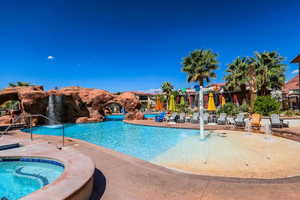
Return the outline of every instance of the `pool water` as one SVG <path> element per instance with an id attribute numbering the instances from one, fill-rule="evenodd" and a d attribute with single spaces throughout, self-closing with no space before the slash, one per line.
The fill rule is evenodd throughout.
<path id="1" fill-rule="evenodd" d="M 159 155 L 168 150 L 187 137 L 198 135 L 198 131 L 194 130 L 179 129 L 175 129 L 155 127 L 140 126 L 128 124 L 121 121 L 104 121 L 106 122 L 82 124 L 72 124 L 66 125 L 65 132 L 65 136 L 83 140 L 101 146 L 136 157 L 141 159 L 150 161 Z M 48 128 L 44 126 L 32 128 L 33 133 L 48 135 L 54 135 L 61 136 L 61 130 Z"/>
<path id="2" fill-rule="evenodd" d="M 43 187 L 52 182 L 60 176 L 64 172 L 64 167 L 48 163 L 40 162 L 27 162 L 21 161 L 15 160 L 17 161 L 0 161 L 0 199 L 16 200 L 33 192 Z"/>

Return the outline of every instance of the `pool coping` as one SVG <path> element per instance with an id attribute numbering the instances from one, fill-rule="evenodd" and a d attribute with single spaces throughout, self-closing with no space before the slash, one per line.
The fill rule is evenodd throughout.
<path id="1" fill-rule="evenodd" d="M 42 188 L 31 193 L 19 199 L 22 200 L 36 200 L 45 199 L 45 197 L 49 197 L 49 199 L 62 200 L 79 199 L 72 196 L 76 193 L 81 193 L 82 200 L 88 200 L 90 195 L 93 182 L 93 176 L 95 169 L 95 165 L 93 161 L 88 157 L 84 155 L 78 151 L 74 149 L 70 148 L 59 150 L 52 144 L 45 142 L 42 143 L 32 144 L 15 149 L 0 152 L 0 158 L 38 158 L 48 160 L 53 160 L 60 163 L 64 164 L 64 172 L 55 180 L 51 183 Z M 84 189 L 84 194 L 80 191 Z M 22 133 L 22 131 L 16 131 Z"/>

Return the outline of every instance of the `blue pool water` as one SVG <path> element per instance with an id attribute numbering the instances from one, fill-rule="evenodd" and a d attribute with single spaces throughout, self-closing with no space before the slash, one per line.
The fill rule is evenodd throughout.
<path id="1" fill-rule="evenodd" d="M 56 179 L 63 173 L 64 167 L 48 163 L 40 162 L 27 162 L 21 161 L 15 160 L 17 161 L 0 161 L 0 199 L 5 198 L 9 200 L 16 200 L 33 192 L 39 189 L 52 182 Z"/>
<path id="2" fill-rule="evenodd" d="M 124 115 L 120 114 L 116 115 L 109 115 L 105 116 L 106 120 L 115 120 L 119 121 L 117 120 L 122 120 L 124 119 Z M 160 114 L 146 114 L 143 116 L 147 119 L 148 118 L 156 118 L 154 117 Z"/>
<path id="3" fill-rule="evenodd" d="M 65 136 L 83 140 L 101 146 L 136 157 L 141 159 L 150 161 L 157 156 L 171 148 L 186 137 L 198 135 L 198 130 L 175 129 L 169 128 L 152 127 L 133 125 L 125 123 L 121 121 L 104 121 L 106 122 L 82 124 L 72 124 L 66 125 L 65 132 Z M 39 127 L 33 128 L 33 133 L 48 135 L 54 135 L 61 136 L 61 129 L 53 129 L 41 126 Z"/>

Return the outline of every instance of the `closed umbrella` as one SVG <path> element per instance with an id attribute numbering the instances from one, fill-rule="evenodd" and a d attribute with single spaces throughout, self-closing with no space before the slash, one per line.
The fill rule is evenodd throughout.
<path id="1" fill-rule="evenodd" d="M 221 106 L 224 106 L 226 103 L 225 97 L 222 95 L 221 96 Z"/>
<path id="2" fill-rule="evenodd" d="M 214 102 L 214 98 L 212 93 L 209 94 L 208 106 L 207 110 L 210 111 L 216 111 L 216 107 Z"/>
<path id="3" fill-rule="evenodd" d="M 185 105 L 185 103 L 184 96 L 181 96 L 180 101 L 180 105 L 183 105 L 181 106 Z"/>
<path id="4" fill-rule="evenodd" d="M 157 97 L 156 106 L 157 107 L 155 107 L 157 111 L 161 111 L 163 108 L 162 104 L 159 97 Z"/>
<path id="5" fill-rule="evenodd" d="M 233 97 L 234 105 L 235 103 L 238 107 L 239 105 L 239 103 L 238 98 L 236 94 L 234 94 Z"/>
<path id="6" fill-rule="evenodd" d="M 174 95 L 172 95 L 170 96 L 169 107 L 169 111 L 174 112 L 176 111 L 175 100 Z"/>

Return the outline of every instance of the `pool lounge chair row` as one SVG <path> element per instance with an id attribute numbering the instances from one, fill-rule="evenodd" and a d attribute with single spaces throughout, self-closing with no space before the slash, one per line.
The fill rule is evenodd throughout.
<path id="1" fill-rule="evenodd" d="M 162 113 L 158 116 L 156 116 L 155 121 L 157 122 L 161 122 L 165 121 L 169 122 L 186 123 L 184 122 L 196 123 L 194 124 L 199 123 L 199 113 L 193 113 L 192 117 L 191 118 L 187 117 L 185 113 L 180 113 L 174 112 L 170 116 L 166 116 L 166 113 Z M 221 113 L 217 119 L 216 121 L 218 125 L 222 125 L 231 124 L 238 128 L 242 128 L 246 125 L 245 121 L 245 117 L 244 113 L 240 113 L 235 117 L 237 118 L 228 118 L 226 113 Z M 279 128 L 288 127 L 288 123 L 284 123 L 282 119 L 281 120 L 278 114 L 272 114 L 270 118 L 270 120 L 272 128 Z M 261 115 L 259 114 L 253 114 L 250 121 L 251 127 L 256 128 L 260 128 L 261 126 Z M 203 118 L 205 124 L 206 124 L 210 121 L 210 117 L 209 113 L 204 113 Z"/>

